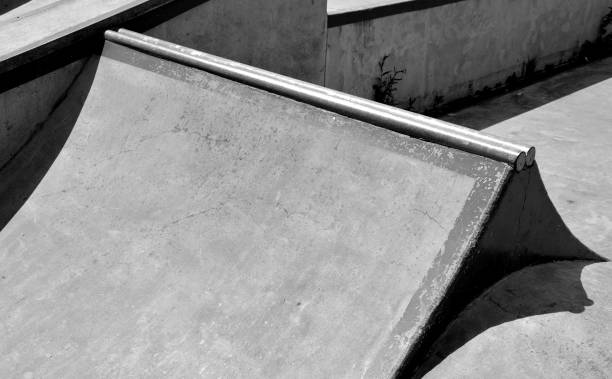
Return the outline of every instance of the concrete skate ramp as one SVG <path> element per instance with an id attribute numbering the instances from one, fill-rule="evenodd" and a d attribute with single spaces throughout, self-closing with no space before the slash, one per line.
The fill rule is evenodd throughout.
<path id="1" fill-rule="evenodd" d="M 100 58 L 92 58 L 66 98 L 21 152 L 0 171 L 0 315 L 4 338 L 0 341 L 0 373 L 5 377 L 22 375 L 76 377 L 385 377 L 410 373 L 421 351 L 459 309 L 502 275 L 531 263 L 564 258 L 598 258 L 570 235 L 547 199 L 535 165 L 518 173 L 507 163 L 389 131 L 376 126 L 108 41 Z"/>

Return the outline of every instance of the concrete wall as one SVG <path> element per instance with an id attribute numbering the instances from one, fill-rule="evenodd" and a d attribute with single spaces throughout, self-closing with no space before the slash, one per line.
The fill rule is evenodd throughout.
<path id="1" fill-rule="evenodd" d="M 378 74 L 377 62 L 386 54 L 390 54 L 387 67 L 407 68 L 405 79 L 398 84 L 396 97 L 401 107 L 408 107 L 413 100 L 412 109 L 421 110 L 472 94 L 476 91 L 502 85 L 514 74 L 518 76 L 569 60 L 586 40 L 595 40 L 601 19 L 612 4 L 611 0 L 590 0 L 585 2 L 570 0 L 466 0 L 460 2 L 333 27 L 329 28 L 325 86 L 372 99 L 374 81 Z"/>
<path id="2" fill-rule="evenodd" d="M 325 40 L 327 24 L 326 0 L 261 0 L 257 1 L 239 0 L 210 0 L 150 30 L 146 34 L 244 63 L 318 84 L 323 84 L 325 65 Z"/>

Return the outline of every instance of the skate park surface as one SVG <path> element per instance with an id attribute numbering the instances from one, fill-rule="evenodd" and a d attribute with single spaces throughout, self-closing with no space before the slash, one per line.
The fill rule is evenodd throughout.
<path id="1" fill-rule="evenodd" d="M 510 271 L 534 262 L 562 259 L 601 259 L 570 236 L 538 185 L 537 165 L 519 172 L 507 163 L 401 135 L 109 42 L 100 58 L 92 57 L 64 100 L 39 132 L 2 171 L 2 258 L 3 262 L 5 353 L 0 369 L 8 374 L 121 376 L 136 375 L 158 376 L 345 377 L 391 377 L 418 351 L 464 302 Z M 516 212 L 517 200 L 526 209 Z"/>
<path id="2" fill-rule="evenodd" d="M 604 377 L 609 370 L 609 263 L 594 263 L 610 256 L 606 163 L 606 87 L 604 83 L 488 129 L 489 133 L 538 146 L 538 164 L 517 173 L 512 166 L 480 155 L 387 131 L 367 123 L 108 42 L 102 57 L 90 57 L 65 98 L 16 157 L 2 168 L 0 254 L 6 266 L 1 273 L 3 329 L 6 333 L 0 370 L 3 376 L 14 376 L 289 377 L 389 377 L 405 364 L 403 373 L 436 377 Z M 575 240 L 554 211 L 539 180 L 538 167 L 554 204 L 570 229 L 588 248 Z"/>
<path id="3" fill-rule="evenodd" d="M 390 134 L 225 80 L 109 44 L 98 64 L 90 62 L 63 105 L 54 113 L 36 141 L 46 147 L 38 152 L 61 147 L 61 137 L 71 135 L 35 192 L 2 231 L 3 261 L 6 265 L 5 284 L 12 289 L 5 305 L 9 352 L 4 359 L 5 372 L 26 372 L 28 364 L 38 368 L 40 374 L 123 376 L 132 374 L 184 376 L 239 376 L 262 377 L 361 375 L 379 351 L 368 351 L 371 345 L 382 345 L 404 311 L 409 296 L 432 267 L 430 257 L 440 250 L 471 192 L 477 207 L 485 208 L 508 166 L 457 152 L 454 159 L 465 162 L 464 174 L 443 166 L 456 166 L 444 150 Z M 12 184 L 32 177 L 24 167 L 36 170 L 48 159 L 26 150 L 8 169 Z M 479 170 L 490 171 L 497 182 L 477 182 Z M 13 185 L 4 188 L 3 198 L 23 196 Z M 73 112 L 87 96 L 71 132 Z M 420 187 L 439 188 L 442 192 L 405 190 Z M 60 139 L 55 147 L 48 142 L 55 138 Z M 441 186 L 448 179 L 454 186 Z"/>

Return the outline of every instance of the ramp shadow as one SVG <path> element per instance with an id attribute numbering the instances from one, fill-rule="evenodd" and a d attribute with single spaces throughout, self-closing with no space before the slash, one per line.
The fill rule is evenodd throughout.
<path id="1" fill-rule="evenodd" d="M 37 127 L 35 132 L 13 158 L 0 169 L 0 232 L 24 204 L 42 180 L 63 148 L 77 120 L 92 85 L 99 59 L 99 55 L 89 58 L 83 69 L 78 75 L 64 97 L 59 100 L 47 120 Z"/>
<path id="2" fill-rule="evenodd" d="M 421 378 L 447 357 L 484 331 L 502 324 L 526 317 L 561 312 L 582 313 L 588 307 L 594 304 L 586 292 L 581 281 L 582 270 L 587 266 L 599 262 L 591 261 L 563 261 L 527 267 L 506 277 L 495 284 L 474 301 L 470 303 L 446 329 L 431 347 L 416 371 L 414 377 Z"/>
<path id="3" fill-rule="evenodd" d="M 468 104 L 458 105 L 449 109 L 447 113 L 438 117 L 444 120 L 479 130 L 484 129 L 579 91 L 583 89 L 612 78 L 612 58 L 602 60 L 587 64 L 542 80 L 522 88 L 518 88 L 508 93 Z"/>

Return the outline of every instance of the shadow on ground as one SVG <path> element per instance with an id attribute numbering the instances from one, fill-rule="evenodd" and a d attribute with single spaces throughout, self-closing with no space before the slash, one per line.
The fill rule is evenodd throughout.
<path id="1" fill-rule="evenodd" d="M 554 76 L 521 89 L 513 91 L 503 95 L 485 100 L 453 112 L 437 117 L 443 120 L 475 129 L 481 130 L 516 116 L 603 81 L 612 78 L 612 58 L 606 58 L 571 70 Z"/>
<path id="2" fill-rule="evenodd" d="M 582 313 L 588 307 L 594 304 L 588 297 L 581 281 L 581 275 L 584 267 L 598 262 L 588 261 L 565 261 L 538 265 L 526 268 L 510 275 L 497 283 L 469 305 L 460 314 L 447 328 L 432 346 L 425 359 L 416 372 L 415 377 L 421 378 L 451 354 L 472 339 L 492 327 L 515 320 L 532 316 L 560 312 Z"/>

